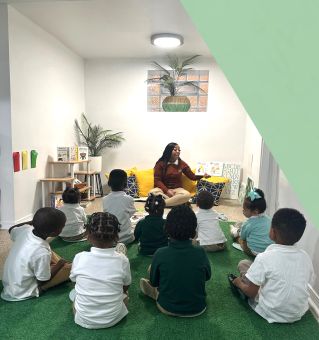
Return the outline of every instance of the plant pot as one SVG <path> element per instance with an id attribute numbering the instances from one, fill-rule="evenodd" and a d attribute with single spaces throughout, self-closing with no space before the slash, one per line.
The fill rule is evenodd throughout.
<path id="1" fill-rule="evenodd" d="M 102 156 L 91 156 L 89 157 L 90 163 L 90 171 L 101 172 L 102 170 Z"/>
<path id="2" fill-rule="evenodd" d="M 185 96 L 168 96 L 163 100 L 162 105 L 163 110 L 167 112 L 185 112 L 189 111 L 191 105 L 189 99 Z"/>

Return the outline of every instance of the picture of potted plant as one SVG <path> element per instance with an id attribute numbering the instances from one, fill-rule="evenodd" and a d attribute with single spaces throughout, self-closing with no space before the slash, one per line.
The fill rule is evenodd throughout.
<path id="1" fill-rule="evenodd" d="M 82 112 L 81 119 L 81 125 L 76 118 L 75 121 L 75 128 L 78 139 L 78 143 L 88 147 L 89 154 L 91 162 L 90 163 L 90 170 L 93 171 L 101 172 L 102 168 L 102 159 L 101 152 L 106 148 L 112 148 L 117 147 L 125 140 L 122 135 L 122 132 L 112 133 L 112 130 L 107 130 L 103 129 L 100 125 L 92 125 L 88 120 L 85 114 Z"/>
<path id="2" fill-rule="evenodd" d="M 146 80 L 148 84 L 152 83 L 156 83 L 160 85 L 165 91 L 167 91 L 170 95 L 165 98 L 162 103 L 162 107 L 164 111 L 175 112 L 185 112 L 189 111 L 191 105 L 188 97 L 180 94 L 181 88 L 188 86 L 192 86 L 196 88 L 205 93 L 205 91 L 198 86 L 196 82 L 192 81 L 185 80 L 187 75 L 189 71 L 194 69 L 192 67 L 188 67 L 201 55 L 196 55 L 189 57 L 185 59 L 181 59 L 177 56 L 173 55 L 173 56 L 168 55 L 168 65 L 170 69 L 161 66 L 158 62 L 154 61 L 152 63 L 156 70 L 161 71 L 162 75 L 158 77 L 150 78 Z"/>

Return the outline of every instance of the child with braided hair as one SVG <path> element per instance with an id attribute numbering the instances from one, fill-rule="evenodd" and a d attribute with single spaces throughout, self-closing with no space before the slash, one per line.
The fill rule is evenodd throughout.
<path id="1" fill-rule="evenodd" d="M 162 195 L 149 194 L 149 195 L 145 204 L 145 210 L 150 214 L 138 222 L 135 229 L 134 233 L 135 239 L 139 241 L 139 250 L 140 254 L 145 255 L 153 255 L 157 249 L 168 245 L 168 239 L 167 235 L 164 231 L 165 218 L 163 220 L 163 216 L 165 205 L 165 201 Z"/>
<path id="2" fill-rule="evenodd" d="M 119 226 L 119 222 L 116 216 L 105 212 L 97 212 L 92 215 L 88 227 L 88 240 L 93 246 L 90 252 L 82 252 L 77 254 L 74 259 L 71 270 L 70 279 L 75 282 L 75 289 L 71 291 L 70 298 L 74 303 L 75 323 L 83 327 L 93 329 L 110 327 L 116 324 L 128 314 L 127 305 L 128 298 L 127 297 L 128 289 L 131 282 L 131 276 L 129 260 L 124 254 L 117 252 L 115 246 L 118 240 Z"/>

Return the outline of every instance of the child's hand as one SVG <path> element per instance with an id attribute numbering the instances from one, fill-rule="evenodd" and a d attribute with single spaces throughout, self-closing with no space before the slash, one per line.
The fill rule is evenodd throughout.
<path id="1" fill-rule="evenodd" d="M 64 259 L 60 259 L 57 263 L 56 265 L 60 267 L 64 266 L 66 264 L 71 264 L 71 262 Z"/>
<path id="2" fill-rule="evenodd" d="M 237 277 L 232 281 L 235 286 L 239 287 L 240 285 L 241 278 L 239 277 Z"/>

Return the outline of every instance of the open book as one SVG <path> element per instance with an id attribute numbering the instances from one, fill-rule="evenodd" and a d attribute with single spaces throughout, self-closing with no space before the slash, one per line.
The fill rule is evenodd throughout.
<path id="1" fill-rule="evenodd" d="M 204 175 L 205 173 L 211 176 L 222 176 L 224 162 L 198 162 L 196 167 L 196 171 L 195 174 L 198 175 Z"/>

